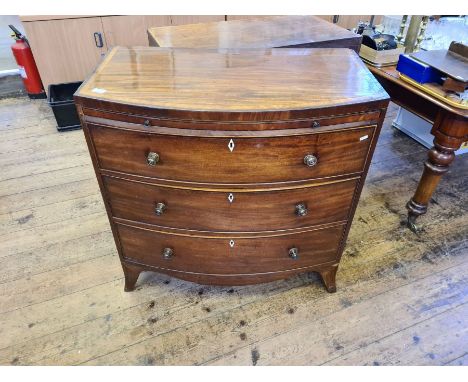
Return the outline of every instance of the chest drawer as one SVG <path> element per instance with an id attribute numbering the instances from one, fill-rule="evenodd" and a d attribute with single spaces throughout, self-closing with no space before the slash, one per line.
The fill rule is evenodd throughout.
<path id="1" fill-rule="evenodd" d="M 276 120 L 273 112 L 269 120 L 257 121 L 246 121 L 241 118 L 237 121 L 222 121 L 219 114 L 215 120 L 172 119 L 170 118 L 154 118 L 147 116 L 114 112 L 106 110 L 99 110 L 87 108 L 82 108 L 88 122 L 99 121 L 105 124 L 124 126 L 133 129 L 153 127 L 162 127 L 192 129 L 207 130 L 231 130 L 235 131 L 250 130 L 272 130 L 287 129 L 310 128 L 316 128 L 320 126 L 331 126 L 343 124 L 377 124 L 380 114 L 379 110 L 341 114 L 330 116 L 318 116 L 314 118 L 301 118 L 289 120 Z"/>
<path id="2" fill-rule="evenodd" d="M 343 226 L 339 226 L 296 234 L 270 237 L 240 238 L 209 238 L 173 235 L 135 228 L 123 225 L 117 225 L 124 257 L 143 264 L 176 271 L 209 274 L 247 274 L 283 271 L 316 265 L 335 260 L 343 232 Z"/>
<path id="3" fill-rule="evenodd" d="M 159 179 L 197 183 L 215 183 L 230 184 L 286 182 L 328 177 L 361 172 L 363 168 L 375 128 L 370 126 L 340 131 L 302 135 L 294 135 L 267 137 L 241 136 L 230 137 L 192 136 L 175 136 L 160 134 L 138 132 L 88 124 L 97 153 L 99 164 L 102 169 L 110 170 Z"/>
<path id="4" fill-rule="evenodd" d="M 352 179 L 319 186 L 273 191 L 239 192 L 190 190 L 157 186 L 110 177 L 103 177 L 109 199 L 110 197 L 112 213 L 116 217 L 171 228 L 205 231 L 232 232 L 250 232 L 300 228 L 346 220 L 358 179 Z"/>

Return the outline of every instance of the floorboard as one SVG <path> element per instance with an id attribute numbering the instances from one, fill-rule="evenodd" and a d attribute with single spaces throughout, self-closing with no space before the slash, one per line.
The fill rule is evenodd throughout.
<path id="1" fill-rule="evenodd" d="M 391 103 L 355 217 L 337 277 L 338 293 L 325 293 L 316 273 L 306 274 L 267 284 L 231 288 L 202 286 L 149 272 L 142 273 L 134 293 L 123 293 L 123 276 L 82 131 L 57 132 L 52 112 L 45 101 L 18 98 L 0 100 L 0 314 L 0 365 L 188 365 L 192 364 L 213 365 L 466 365 L 468 361 L 467 329 L 468 203 L 467 155 L 458 157 L 433 196 L 428 214 L 419 220 L 423 230 L 416 236 L 403 225 L 406 215 L 405 203 L 414 192 L 428 151 L 390 125 L 398 109 Z"/>
<path id="2" fill-rule="evenodd" d="M 327 362 L 328 365 L 405 365 L 409 364 L 428 365 L 444 365 L 460 359 L 465 355 L 468 338 L 468 329 L 466 325 L 466 318 L 468 314 L 468 304 L 464 303 L 453 308 L 448 309 L 416 324 L 379 339 L 372 343 L 331 361 Z M 443 326 L 443 331 L 439 330 Z"/>

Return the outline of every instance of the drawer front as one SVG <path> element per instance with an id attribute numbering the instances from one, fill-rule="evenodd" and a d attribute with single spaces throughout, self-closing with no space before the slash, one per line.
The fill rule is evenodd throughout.
<path id="1" fill-rule="evenodd" d="M 162 127 L 205 130 L 232 130 L 236 131 L 247 130 L 264 130 L 287 129 L 310 128 L 316 128 L 320 126 L 335 126 L 343 124 L 353 124 L 360 123 L 361 125 L 378 123 L 380 111 L 374 111 L 328 116 L 319 116 L 315 118 L 311 118 L 291 120 L 280 120 L 250 121 L 241 120 L 236 122 L 231 121 L 195 120 L 180 120 L 164 118 L 153 118 L 146 116 L 135 115 L 123 113 L 118 113 L 109 111 L 83 108 L 83 112 L 87 121 L 91 122 L 99 120 L 101 123 L 113 125 L 118 124 L 128 128 L 137 130 L 142 128 L 147 129 L 150 127 Z M 274 118 L 274 114 L 270 117 Z"/>
<path id="2" fill-rule="evenodd" d="M 373 126 L 339 132 L 275 137 L 234 137 L 212 137 L 174 136 L 129 131 L 88 124 L 91 132 L 101 168 L 116 171 L 160 179 L 189 182 L 231 184 L 284 182 L 296 181 L 362 172 L 374 131 Z M 307 157 L 309 165 L 305 164 Z"/>
<path id="3" fill-rule="evenodd" d="M 213 238 L 182 236 L 162 233 L 121 225 L 117 225 L 124 257 L 144 264 L 171 270 L 209 274 L 246 274 L 281 271 L 316 265 L 335 260 L 342 235 L 344 226 L 339 226 L 296 234 L 271 237 L 241 238 Z M 297 249 L 297 259 L 290 255 L 290 249 Z M 172 253 L 164 252 L 167 247 Z"/>
<path id="4" fill-rule="evenodd" d="M 242 192 L 190 190 L 157 186 L 110 177 L 103 177 L 107 192 L 110 199 L 112 212 L 115 217 L 152 224 L 164 227 L 205 231 L 232 232 L 250 232 L 300 228 L 346 220 L 358 179 L 352 179 L 319 186 L 273 191 Z"/>

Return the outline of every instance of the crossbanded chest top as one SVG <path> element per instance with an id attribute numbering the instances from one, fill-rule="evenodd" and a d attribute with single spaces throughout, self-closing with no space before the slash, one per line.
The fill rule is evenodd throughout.
<path id="1" fill-rule="evenodd" d="M 223 285 L 236 285 L 263 282 L 288 277 L 299 272 L 318 271 L 329 291 L 335 291 L 335 275 L 388 103 L 388 97 L 354 52 L 347 49 L 282 49 L 233 51 L 117 47 L 112 50 L 95 72 L 74 95 L 125 275 L 125 290 L 132 290 L 141 271 L 152 270 L 195 282 Z"/>

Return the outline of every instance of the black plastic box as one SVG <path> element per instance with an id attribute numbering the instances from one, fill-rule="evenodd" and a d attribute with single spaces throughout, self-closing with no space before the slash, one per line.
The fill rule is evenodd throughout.
<path id="1" fill-rule="evenodd" d="M 58 125 L 57 127 L 58 131 L 77 129 L 81 128 L 78 114 L 73 99 L 73 95 L 82 83 L 83 82 L 71 82 L 73 83 L 68 83 L 49 85 L 48 92 L 48 102 L 51 107 Z"/>

